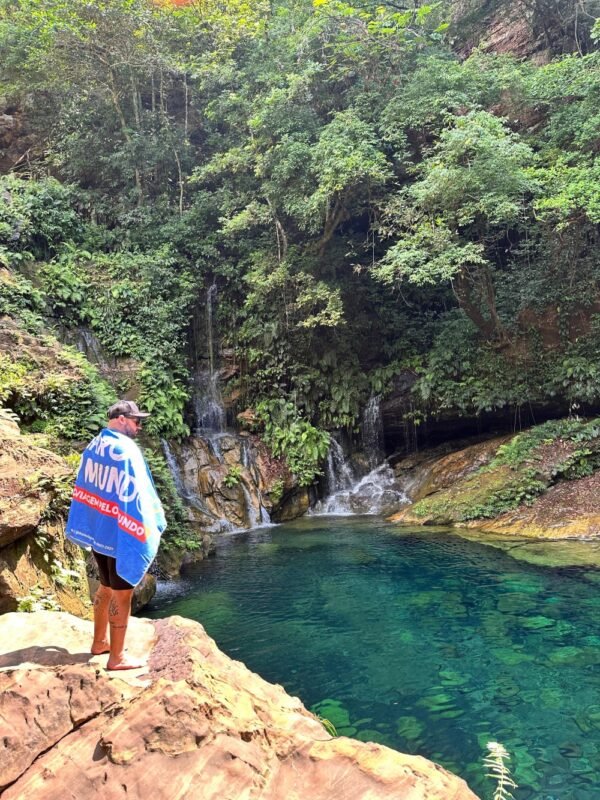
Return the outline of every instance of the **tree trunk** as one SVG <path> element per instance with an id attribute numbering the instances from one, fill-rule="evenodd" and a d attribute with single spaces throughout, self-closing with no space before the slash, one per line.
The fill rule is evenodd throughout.
<path id="1" fill-rule="evenodd" d="M 485 316 L 474 293 L 474 280 L 465 267 L 455 276 L 453 283 L 453 290 L 460 307 L 488 341 L 499 341 L 506 342 L 508 338 L 507 334 L 498 316 L 495 301 L 495 294 L 492 279 L 488 269 L 477 269 L 477 276 L 480 283 L 477 294 L 481 295 L 486 307 L 489 316 Z"/>
<path id="2" fill-rule="evenodd" d="M 317 250 L 319 257 L 323 257 L 327 245 L 332 238 L 340 224 L 349 216 L 340 198 L 336 198 L 333 208 L 326 216 L 323 234 L 318 243 Z"/>
<path id="3" fill-rule="evenodd" d="M 120 122 L 122 134 L 127 144 L 132 145 L 132 139 L 130 135 L 123 109 L 120 103 L 116 80 L 112 66 L 108 63 L 109 91 L 110 95 L 118 117 Z M 136 165 L 134 168 L 134 177 L 138 199 L 137 203 L 140 207 L 143 203 L 143 191 L 141 173 Z"/>

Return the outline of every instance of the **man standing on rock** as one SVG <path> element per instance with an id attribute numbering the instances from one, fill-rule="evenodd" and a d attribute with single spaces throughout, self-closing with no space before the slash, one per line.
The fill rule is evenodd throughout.
<path id="1" fill-rule="evenodd" d="M 100 573 L 100 585 L 94 599 L 94 639 L 91 650 L 94 655 L 109 652 L 107 670 L 135 669 L 145 664 L 126 656 L 124 645 L 134 587 L 143 578 L 156 554 L 162 533 L 166 527 L 164 513 L 149 470 L 141 451 L 134 441 L 142 427 L 142 420 L 151 415 L 141 411 L 133 401 L 121 400 L 108 409 L 108 424 L 90 443 L 84 452 L 74 488 L 66 532 L 67 537 L 80 546 L 92 549 Z"/>

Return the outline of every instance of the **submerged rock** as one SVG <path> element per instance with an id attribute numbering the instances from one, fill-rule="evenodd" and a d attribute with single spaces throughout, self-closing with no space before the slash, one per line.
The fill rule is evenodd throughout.
<path id="1" fill-rule="evenodd" d="M 109 674 L 100 668 L 107 656 L 90 657 L 91 624 L 62 613 L 41 612 L 35 615 L 10 614 L 0 619 L 0 668 L 0 790 L 3 799 L 62 800 L 66 797 L 131 798 L 229 800 L 379 800 L 477 800 L 464 781 L 422 757 L 405 755 L 378 744 L 331 737 L 316 718 L 280 687 L 269 684 L 220 652 L 198 623 L 175 617 L 158 621 L 132 619 L 129 644 L 133 654 L 148 653 L 148 669 Z"/>

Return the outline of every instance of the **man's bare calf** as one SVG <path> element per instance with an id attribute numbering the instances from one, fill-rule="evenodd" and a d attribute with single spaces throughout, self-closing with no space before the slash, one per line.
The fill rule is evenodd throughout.
<path id="1" fill-rule="evenodd" d="M 145 660 L 134 659 L 126 655 L 124 645 L 131 609 L 131 603 L 134 589 L 121 590 L 111 589 L 112 594 L 108 606 L 108 621 L 110 629 L 110 652 L 107 664 L 107 670 L 125 670 L 139 668 L 145 666 Z"/>

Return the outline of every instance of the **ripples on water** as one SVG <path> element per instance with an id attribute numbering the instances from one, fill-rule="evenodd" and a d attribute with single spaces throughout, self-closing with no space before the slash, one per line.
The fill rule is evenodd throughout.
<path id="1" fill-rule="evenodd" d="M 493 787 L 482 766 L 488 740 L 500 741 L 512 755 L 511 769 L 519 785 L 514 800 L 597 800 L 600 796 L 599 591 L 600 573 L 578 569 L 547 569 L 522 564 L 500 551 L 444 533 L 404 532 L 373 519 L 311 518 L 288 525 L 220 538 L 216 557 L 196 566 L 181 583 L 161 585 L 149 616 L 183 615 L 200 621 L 222 649 L 271 682 L 279 683 L 336 726 L 338 733 L 387 744 L 405 752 L 423 755 L 462 775 L 482 798 L 492 797 Z"/>

